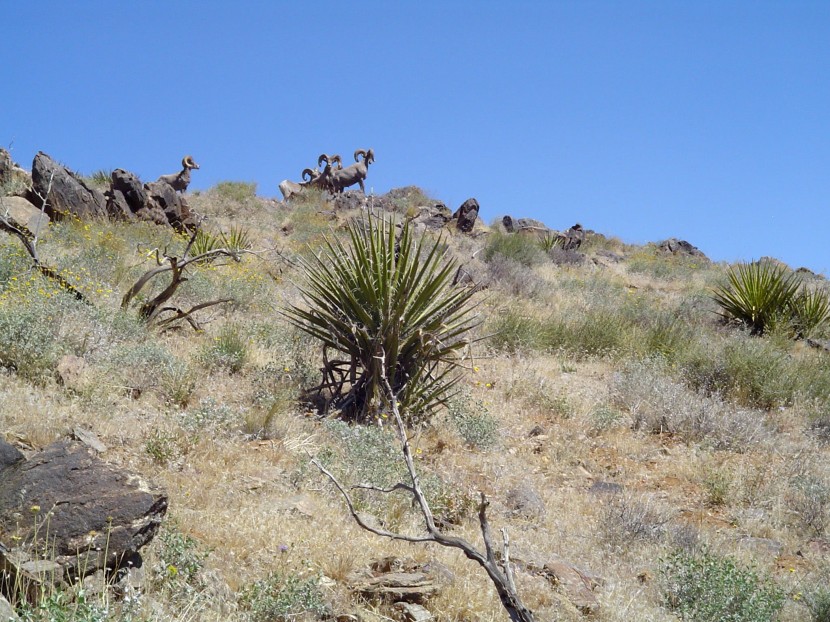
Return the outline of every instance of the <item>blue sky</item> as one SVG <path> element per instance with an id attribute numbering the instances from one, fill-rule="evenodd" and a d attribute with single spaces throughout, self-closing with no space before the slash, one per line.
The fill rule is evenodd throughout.
<path id="1" fill-rule="evenodd" d="M 277 183 L 315 164 L 319 153 L 341 153 L 348 164 L 355 149 L 372 147 L 377 155 L 366 184 L 377 193 L 413 183 L 454 209 L 468 197 L 477 197 L 487 222 L 502 214 L 536 218 L 559 230 L 576 223 L 635 244 L 675 237 L 689 240 L 715 260 L 748 260 L 767 255 L 830 275 L 830 2 L 676 2 L 669 0 L 618 2 L 371 1 L 298 3 L 254 1 L 4 1 L 0 37 L 0 141 L 27 168 L 38 149 L 83 173 L 121 166 L 148 180 L 176 170 L 183 154 L 190 152 L 203 167 L 194 173 L 192 189 L 205 189 L 222 180 L 256 181 L 262 196 L 278 196 Z"/>

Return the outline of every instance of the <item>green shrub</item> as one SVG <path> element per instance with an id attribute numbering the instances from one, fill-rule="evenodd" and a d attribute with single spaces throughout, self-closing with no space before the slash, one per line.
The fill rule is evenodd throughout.
<path id="1" fill-rule="evenodd" d="M 747 264 L 740 264 L 728 270 L 727 275 L 728 282 L 715 288 L 713 298 L 723 310 L 723 316 L 727 319 L 735 319 L 747 326 L 754 335 L 764 334 L 769 328 L 784 321 L 789 311 L 790 305 L 800 286 L 800 278 L 785 267 L 766 261 L 760 261 Z"/>
<path id="2" fill-rule="evenodd" d="M 463 441 L 469 446 L 481 449 L 487 449 L 495 445 L 498 440 L 498 422 L 480 400 L 474 400 L 468 392 L 463 391 L 452 398 L 448 403 L 448 411 L 449 417 Z"/>
<path id="3" fill-rule="evenodd" d="M 528 267 L 543 263 L 547 260 L 545 252 L 539 245 L 536 237 L 519 234 L 502 233 L 494 230 L 488 237 L 483 253 L 484 260 L 490 262 L 495 256 L 500 255 Z"/>
<path id="4" fill-rule="evenodd" d="M 202 350 L 200 356 L 203 363 L 210 369 L 225 369 L 231 374 L 240 372 L 248 359 L 248 341 L 243 335 L 241 330 L 238 326 L 231 324 L 222 327 L 219 332 Z"/>
<path id="5" fill-rule="evenodd" d="M 535 350 L 543 350 L 547 345 L 543 336 L 545 326 L 540 320 L 524 315 L 513 309 L 508 308 L 500 311 L 487 325 L 487 331 L 489 335 L 489 343 L 495 350 L 505 352 L 520 352 L 528 349 Z"/>
<path id="6" fill-rule="evenodd" d="M 804 596 L 805 603 L 811 612 L 811 622 L 830 622 L 830 588 L 826 584 L 815 587 L 807 592 Z"/>
<path id="7" fill-rule="evenodd" d="M 288 622 L 299 619 L 309 619 L 308 616 L 314 616 L 310 619 L 327 619 L 331 613 L 324 600 L 318 584 L 318 576 L 304 576 L 283 570 L 269 574 L 266 578 L 249 585 L 242 590 L 240 602 L 247 615 L 246 619 L 252 622 Z"/>
<path id="8" fill-rule="evenodd" d="M 229 201 L 240 202 L 255 198 L 256 194 L 257 186 L 256 182 L 244 182 L 224 181 L 218 183 L 214 188 L 217 195 L 221 198 Z"/>
<path id="9" fill-rule="evenodd" d="M 773 622 L 784 603 L 784 595 L 770 580 L 761 578 L 752 570 L 744 567 L 732 558 L 719 556 L 707 551 L 695 554 L 677 550 L 665 563 L 662 569 L 663 591 L 666 605 L 686 622 Z"/>
<path id="10" fill-rule="evenodd" d="M 443 260 L 441 240 L 424 237 L 416 244 L 409 221 L 402 224 L 399 236 L 393 221 L 384 219 L 378 220 L 370 216 L 366 221 L 354 221 L 348 225 L 349 247 L 337 239 L 324 238 L 322 255 L 302 261 L 307 283 L 301 290 L 306 306 L 289 306 L 283 312 L 290 322 L 322 342 L 332 352 L 328 360 L 342 359 L 343 363 L 328 363 L 329 381 L 325 388 L 332 391 L 336 406 L 360 421 L 375 421 L 383 408 L 385 391 L 382 378 L 386 377 L 407 421 L 429 417 L 447 398 L 458 379 L 459 362 L 458 353 L 469 345 L 467 334 L 477 323 L 469 302 L 476 290 L 451 284 L 457 267 L 453 259 Z"/>

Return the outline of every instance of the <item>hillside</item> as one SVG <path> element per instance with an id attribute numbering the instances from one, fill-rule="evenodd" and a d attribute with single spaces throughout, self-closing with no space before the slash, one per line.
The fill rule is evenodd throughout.
<path id="1" fill-rule="evenodd" d="M 645 621 L 706 620 L 703 604 L 719 607 L 739 593 L 756 597 L 750 612 L 734 620 L 829 620 L 830 604 L 830 355 L 793 336 L 786 326 L 757 335 L 722 319 L 712 295 L 730 267 L 684 251 L 632 245 L 588 230 L 579 249 L 564 251 L 543 232 L 507 233 L 500 222 L 461 233 L 451 223 L 417 232 L 442 243 L 478 290 L 473 299 L 480 317 L 458 392 L 434 418 L 412 429 L 412 444 L 427 495 L 443 528 L 480 546 L 478 494 L 487 494 L 493 531 L 508 528 L 519 593 L 538 620 Z M 81 601 L 48 590 L 41 610 L 20 607 L 21 619 L 266 621 L 284 619 L 386 620 L 402 614 L 388 602 L 360 596 L 354 575 L 387 557 L 389 567 L 426 569 L 439 587 L 421 603 L 438 621 L 507 620 L 488 576 L 455 549 L 389 541 L 362 530 L 352 521 L 342 498 L 309 460 L 316 455 L 346 482 L 391 486 L 406 475 L 390 425 L 351 425 L 330 412 L 325 418 L 302 396 L 320 381 L 321 346 L 280 315 L 288 304 L 303 304 L 297 288 L 305 283 L 301 260 L 319 251 L 324 236 L 345 238 L 345 224 L 366 217 L 363 207 L 335 206 L 320 193 L 306 192 L 288 204 L 257 196 L 255 184 L 228 181 L 186 200 L 217 240 L 242 239 L 250 253 L 192 265 L 174 300 L 178 309 L 229 298 L 193 314 L 200 331 L 183 321 L 160 328 L 143 323 L 136 310 L 168 284 L 154 281 L 122 310 L 124 293 L 164 254 L 181 257 L 189 238 L 168 226 L 97 218 L 53 221 L 38 239 L 39 255 L 90 302 L 81 302 L 34 269 L 18 238 L 3 233 L 0 248 L 0 435 L 28 455 L 79 428 L 92 430 L 106 447 L 103 460 L 139 473 L 168 492 L 169 510 L 159 535 L 143 550 L 143 574 L 125 594 L 90 591 Z M 419 515 L 407 496 L 364 493 L 358 495 L 359 509 L 394 531 L 420 532 Z M 385 215 L 400 221 L 438 203 L 414 188 L 377 200 Z M 827 292 L 824 278 L 804 272 L 805 287 Z M 830 336 L 825 323 L 810 333 L 818 344 Z M 66 360 L 76 361 L 73 373 L 64 373 Z M 558 562 L 573 574 L 551 571 Z"/>

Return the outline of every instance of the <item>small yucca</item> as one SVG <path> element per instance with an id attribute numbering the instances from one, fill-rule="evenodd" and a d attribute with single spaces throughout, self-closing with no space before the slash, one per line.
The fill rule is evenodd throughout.
<path id="1" fill-rule="evenodd" d="M 785 268 L 767 261 L 761 261 L 748 264 L 738 264 L 727 272 L 728 283 L 717 287 L 713 295 L 714 300 L 724 311 L 723 316 L 728 319 L 735 319 L 746 325 L 753 334 L 761 335 L 772 326 L 777 324 L 789 314 L 789 307 L 800 286 L 800 278 Z"/>

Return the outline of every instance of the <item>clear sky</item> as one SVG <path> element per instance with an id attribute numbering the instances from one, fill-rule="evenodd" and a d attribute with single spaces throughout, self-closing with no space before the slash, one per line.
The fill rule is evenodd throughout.
<path id="1" fill-rule="evenodd" d="M 82 173 L 121 167 L 149 180 L 177 170 L 182 156 L 190 152 L 202 168 L 194 173 L 191 189 L 205 189 L 222 180 L 255 181 L 262 196 L 279 196 L 278 183 L 315 164 L 319 153 L 341 153 L 348 164 L 355 149 L 372 147 L 377 155 L 366 184 L 377 193 L 413 183 L 454 209 L 470 196 L 478 198 L 486 222 L 504 214 L 536 218 L 559 230 L 578 223 L 635 244 L 677 237 L 690 241 L 715 260 L 749 260 L 768 255 L 830 276 L 830 1 L 512 1 L 354 1 L 320 2 L 234 1 L 4 1 L 0 1 L 0 142 L 26 168 L 39 149 Z"/>

